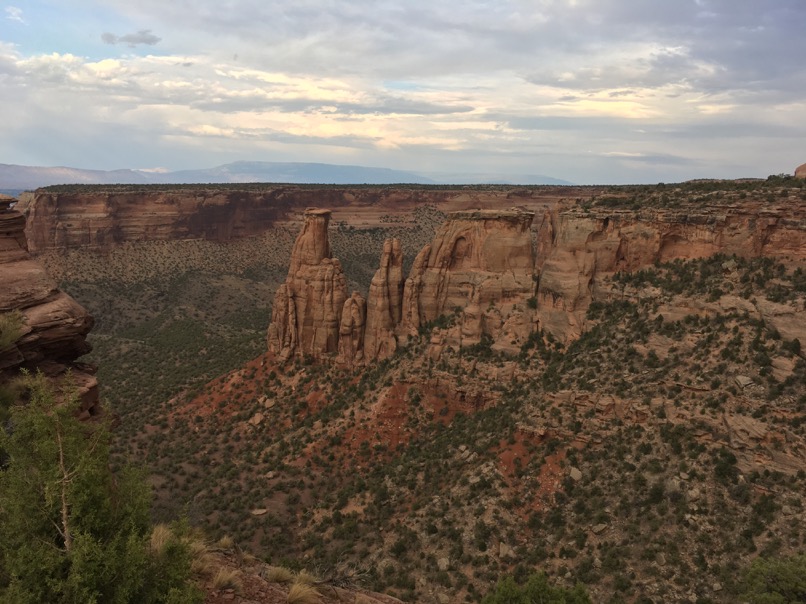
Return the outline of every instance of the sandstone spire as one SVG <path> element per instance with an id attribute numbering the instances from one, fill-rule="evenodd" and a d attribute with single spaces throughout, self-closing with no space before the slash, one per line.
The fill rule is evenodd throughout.
<path id="1" fill-rule="evenodd" d="M 801 178 L 806 179 L 806 164 L 803 164 L 796 168 L 794 175 L 797 178 Z"/>
<path id="2" fill-rule="evenodd" d="M 276 292 L 272 314 L 272 320 L 267 337 L 269 349 L 285 360 L 293 355 L 310 355 L 317 357 L 338 351 L 340 318 L 347 298 L 345 278 L 339 260 L 331 258 L 327 230 L 331 214 L 329 210 L 310 208 L 305 211 L 303 228 L 296 240 L 292 252 L 289 272 L 285 283 Z"/>
<path id="3" fill-rule="evenodd" d="M 392 355 L 398 346 L 395 331 L 401 320 L 402 312 L 403 280 L 402 267 L 403 255 L 399 239 L 387 239 L 384 244 L 379 267 L 373 278 L 369 289 L 364 346 L 364 355 L 367 360 L 382 359 Z"/>
<path id="4" fill-rule="evenodd" d="M 354 291 L 344 304 L 340 320 L 338 354 L 337 359 L 339 363 L 350 366 L 359 365 L 364 362 L 365 333 L 366 321 L 366 302 L 361 294 Z"/>

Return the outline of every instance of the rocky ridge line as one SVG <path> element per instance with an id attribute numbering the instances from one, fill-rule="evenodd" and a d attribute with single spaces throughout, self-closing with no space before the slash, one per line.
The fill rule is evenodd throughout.
<path id="1" fill-rule="evenodd" d="M 347 296 L 344 274 L 338 260 L 331 258 L 327 232 L 330 211 L 309 209 L 305 214 L 305 223 L 293 251 L 288 279 L 278 292 L 269 330 L 269 348 L 285 360 L 296 354 L 320 357 L 336 353 L 338 362 L 352 366 L 386 358 L 421 327 L 447 314 L 457 314 L 453 326 L 435 333 L 430 352 L 436 359 L 445 346 L 460 347 L 474 345 L 489 336 L 493 350 L 516 353 L 529 334 L 541 328 L 564 342 L 575 340 L 587 327 L 584 316 L 591 302 L 625 295 L 613 287 L 611 278 L 618 272 L 630 272 L 673 260 L 709 257 L 717 253 L 747 257 L 768 256 L 795 266 L 806 261 L 806 205 L 801 200 L 778 204 L 737 203 L 680 209 L 651 208 L 643 210 L 556 208 L 545 212 L 537 228 L 537 243 L 534 251 L 531 226 L 534 214 L 523 210 L 481 210 L 453 212 L 417 256 L 405 281 L 402 275 L 402 251 L 397 240 L 387 240 L 366 301 L 357 293 Z M 801 334 L 773 311 L 761 313 L 782 332 Z"/>
<path id="2" fill-rule="evenodd" d="M 283 359 L 308 355 L 317 358 L 336 353 L 338 362 L 347 365 L 359 365 L 389 357 L 405 339 L 425 324 L 448 312 L 461 311 L 458 323 L 436 347 L 447 344 L 459 346 L 477 344 L 485 334 L 503 348 L 517 347 L 532 329 L 532 313 L 527 312 L 526 300 L 534 294 L 533 259 L 530 229 L 533 213 L 516 210 L 507 211 L 485 210 L 454 212 L 436 234 L 433 242 L 422 250 L 404 283 L 402 271 L 402 250 L 399 240 L 389 238 L 384 244 L 379 268 L 372 280 L 366 302 L 356 291 L 348 298 L 341 264 L 330 256 L 327 228 L 331 213 L 327 210 L 309 208 L 305 213 L 303 227 L 292 252 L 288 277 L 276 294 L 267 340 L 269 349 Z"/>

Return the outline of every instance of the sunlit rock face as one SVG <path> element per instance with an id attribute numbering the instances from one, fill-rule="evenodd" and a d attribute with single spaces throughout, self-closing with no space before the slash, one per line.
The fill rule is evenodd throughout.
<path id="1" fill-rule="evenodd" d="M 643 211 L 617 210 L 596 211 L 560 210 L 546 211 L 538 226 L 536 271 L 539 276 L 537 295 L 537 318 L 539 326 L 565 341 L 576 339 L 586 328 L 584 316 L 591 301 L 613 296 L 606 281 L 618 271 L 630 272 L 668 261 L 708 257 L 718 253 L 747 257 L 768 256 L 789 263 L 806 262 L 806 224 L 802 204 L 770 205 L 762 206 L 758 202 L 683 210 L 651 208 Z"/>
<path id="2" fill-rule="evenodd" d="M 404 279 L 402 269 L 403 253 L 399 239 L 387 239 L 384 244 L 379 267 L 372 280 L 369 288 L 364 343 L 364 356 L 369 360 L 386 358 L 395 352 L 397 345 L 395 330 L 401 321 Z"/>
<path id="3" fill-rule="evenodd" d="M 338 352 L 340 321 L 347 296 L 346 281 L 339 261 L 331 257 L 327 231 L 330 218 L 330 211 L 316 208 L 305 210 L 303 228 L 297 238 L 292 251 L 289 272 L 285 282 L 276 293 L 268 335 L 268 346 L 271 351 L 286 359 L 294 355 L 319 357 Z"/>
<path id="4" fill-rule="evenodd" d="M 457 331 L 449 336 L 450 344 L 476 344 L 484 334 L 497 341 L 506 324 L 514 319 L 519 324 L 528 324 L 527 300 L 534 294 L 534 258 L 530 229 L 534 213 L 515 210 L 478 210 L 452 213 L 436 234 L 432 243 L 425 247 L 417 257 L 404 287 L 401 333 L 413 333 L 422 325 L 444 314 L 458 311 L 461 315 Z M 528 336 L 528 326 L 523 336 Z"/>

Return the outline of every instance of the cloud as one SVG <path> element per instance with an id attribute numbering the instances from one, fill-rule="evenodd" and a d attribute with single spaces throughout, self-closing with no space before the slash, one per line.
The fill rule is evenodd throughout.
<path id="1" fill-rule="evenodd" d="M 160 42 L 161 38 L 151 33 L 151 30 L 141 30 L 135 33 L 127 34 L 122 36 L 118 36 L 109 32 L 104 32 L 101 36 L 102 41 L 106 44 L 112 45 L 121 44 L 125 44 L 132 48 L 142 45 L 154 46 Z"/>
<path id="2" fill-rule="evenodd" d="M 13 6 L 7 6 L 5 9 L 6 14 L 6 18 L 9 20 L 18 22 L 23 24 L 27 23 L 23 17 L 23 12 L 20 8 Z"/>
<path id="3" fill-rule="evenodd" d="M 208 165 L 230 152 L 238 158 L 274 153 L 276 159 L 385 163 L 393 167 L 489 171 L 493 164 L 516 173 L 542 172 L 577 182 L 627 181 L 778 173 L 803 161 L 798 139 L 804 137 L 806 73 L 806 3 L 802 0 L 685 0 L 663 3 L 627 0 L 470 0 L 461 4 L 416 0 L 294 0 L 227 0 L 225 11 L 220 0 L 60 0 L 60 6 L 101 8 L 110 21 L 76 21 L 86 31 L 106 31 L 91 49 L 64 44 L 32 51 L 23 39 L 0 47 L 0 81 L 6 94 L 2 109 L 7 123 L 26 124 L 30 138 L 20 131 L 16 149 L 47 139 L 45 127 L 64 131 L 64 140 L 91 132 L 100 146 L 107 131 L 138 141 L 147 133 L 159 158 L 132 162 L 141 165 L 205 159 L 194 163 Z M 100 43 L 133 47 L 160 44 L 160 56 L 119 55 Z M 168 44 L 146 29 L 125 35 L 114 34 L 147 26 L 161 32 Z M 0 141 L 0 162 L 16 148 Z M 29 21 L 39 24 L 25 4 Z"/>

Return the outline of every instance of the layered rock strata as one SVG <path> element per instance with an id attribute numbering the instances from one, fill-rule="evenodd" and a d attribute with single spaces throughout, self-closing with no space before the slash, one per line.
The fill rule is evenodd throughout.
<path id="1" fill-rule="evenodd" d="M 59 290 L 55 282 L 48 277 L 43 267 L 30 256 L 24 232 L 25 216 L 10 208 L 11 198 L 2 198 L 0 202 L 0 303 L 0 314 L 9 317 L 12 313 L 19 318 L 18 335 L 11 344 L 0 351 L 0 382 L 5 382 L 17 376 L 21 367 L 33 372 L 40 371 L 57 383 L 61 383 L 69 373 L 72 387 L 76 389 L 81 400 L 81 412 L 86 418 L 99 412 L 97 383 L 93 368 L 85 364 L 76 363 L 76 359 L 90 351 L 86 336 L 94 324 L 93 318 L 70 296 Z"/>
<path id="2" fill-rule="evenodd" d="M 531 331 L 533 320 L 526 301 L 534 294 L 534 260 L 530 231 L 533 214 L 528 212 L 483 210 L 453 213 L 431 243 L 420 252 L 405 283 L 402 272 L 403 254 L 399 240 L 391 239 L 385 242 L 378 270 L 373 277 L 366 302 L 357 292 L 347 299 L 341 267 L 330 255 L 327 234 L 328 211 L 308 209 L 303 228 L 294 246 L 288 278 L 276 295 L 268 337 L 269 349 L 283 359 L 306 354 L 316 357 L 337 353 L 337 361 L 347 365 L 361 365 L 393 355 L 400 339 L 416 332 L 420 326 L 444 314 L 461 310 L 461 321 L 446 336 L 445 345 L 468 345 L 478 343 L 486 334 L 503 350 L 515 349 Z"/>
<path id="3" fill-rule="evenodd" d="M 268 336 L 268 348 L 285 360 L 295 355 L 301 356 L 310 355 L 316 358 L 325 355 L 338 352 L 341 318 L 347 298 L 346 281 L 339 261 L 331 257 L 327 231 L 331 214 L 329 210 L 310 208 L 305 211 L 303 228 L 296 240 L 292 252 L 289 272 L 286 281 L 278 290 L 275 296 Z"/>
<path id="4" fill-rule="evenodd" d="M 541 327 L 564 340 L 575 339 L 585 330 L 584 316 L 591 300 L 611 295 L 606 284 L 609 277 L 620 271 L 629 272 L 677 259 L 704 258 L 718 253 L 747 257 L 768 256 L 789 264 L 802 264 L 806 258 L 806 209 L 801 201 L 781 206 L 758 207 L 751 205 L 702 206 L 686 211 L 653 209 L 641 212 L 622 210 L 583 212 L 578 210 L 546 211 L 539 226 L 536 271 L 539 276 L 537 295 L 537 315 Z"/>
<path id="5" fill-rule="evenodd" d="M 162 240 L 201 239 L 223 242 L 259 235 L 278 225 L 286 225 L 308 206 L 327 207 L 333 211 L 333 219 L 359 227 L 380 227 L 410 219 L 412 211 L 425 206 L 435 207 L 444 212 L 473 208 L 507 207 L 514 204 L 540 212 L 568 196 L 590 195 L 587 190 L 565 187 L 477 187 L 431 188 L 376 186 L 354 187 L 328 187 L 301 185 L 232 185 L 207 187 L 203 185 L 162 187 L 156 186 L 95 186 L 65 190 L 43 189 L 21 195 L 19 208 L 27 217 L 27 233 L 30 251 L 36 253 L 49 249 L 93 248 L 105 250 L 126 242 Z"/>
<path id="6" fill-rule="evenodd" d="M 444 314 L 460 310 L 460 328 L 449 343 L 462 345 L 478 343 L 483 335 L 489 336 L 504 350 L 517 345 L 530 331 L 531 319 L 527 302 L 534 294 L 534 257 L 530 229 L 534 214 L 522 211 L 477 210 L 470 212 L 454 212 L 436 234 L 433 242 L 423 250 L 417 258 L 405 286 L 402 333 L 413 333 L 422 325 Z M 500 337 L 507 333 L 506 342 Z"/>
<path id="7" fill-rule="evenodd" d="M 379 268 L 372 280 L 369 288 L 364 347 L 364 352 L 368 359 L 385 358 L 393 354 L 397 347 L 396 328 L 401 323 L 404 280 L 402 267 L 403 253 L 399 239 L 389 239 L 385 241 Z"/>

